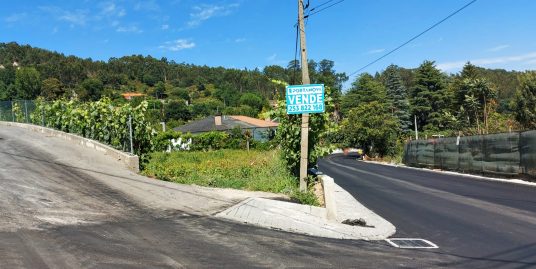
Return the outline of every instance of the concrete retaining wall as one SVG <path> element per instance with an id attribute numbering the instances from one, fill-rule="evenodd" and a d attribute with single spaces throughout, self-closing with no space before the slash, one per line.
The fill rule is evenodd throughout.
<path id="1" fill-rule="evenodd" d="M 134 172 L 139 172 L 139 156 L 130 154 L 120 151 L 109 146 L 96 141 L 73 134 L 67 133 L 60 131 L 48 128 L 30 124 L 11 122 L 0 121 L 0 126 L 10 126 L 22 128 L 60 138 L 73 144 L 77 144 L 86 147 L 90 148 L 96 151 L 101 152 L 105 155 L 109 156 L 130 170 Z"/>

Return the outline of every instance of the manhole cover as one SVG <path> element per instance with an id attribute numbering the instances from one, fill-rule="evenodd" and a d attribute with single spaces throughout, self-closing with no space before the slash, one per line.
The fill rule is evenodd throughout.
<path id="1" fill-rule="evenodd" d="M 438 248 L 438 246 L 433 243 L 429 241 L 424 239 L 410 238 L 392 238 L 390 239 L 385 239 L 388 243 L 394 247 L 401 248 Z"/>

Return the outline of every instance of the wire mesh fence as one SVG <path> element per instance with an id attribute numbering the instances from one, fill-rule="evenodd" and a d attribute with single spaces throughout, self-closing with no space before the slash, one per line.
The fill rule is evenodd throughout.
<path id="1" fill-rule="evenodd" d="M 31 115 L 34 111 L 36 107 L 35 102 L 30 100 L 16 100 L 12 101 L 0 101 L 0 120 L 4 121 L 8 121 L 26 123 L 32 123 Z"/>
<path id="2" fill-rule="evenodd" d="M 0 101 L 0 121 L 5 121 L 21 123 L 25 123 L 37 125 L 79 135 L 88 138 L 93 139 L 125 152 L 135 153 L 134 147 L 135 143 L 133 135 L 132 116 L 128 117 L 122 127 L 112 128 L 103 125 L 101 130 L 95 130 L 91 132 L 87 129 L 95 129 L 95 126 L 76 128 L 71 117 L 70 122 L 58 122 L 59 117 L 51 115 L 57 113 L 64 114 L 68 111 L 55 112 L 47 111 L 44 108 L 47 104 L 52 104 L 53 102 L 40 101 L 42 108 L 39 109 L 36 101 L 32 100 L 14 100 L 12 101 Z M 95 120 L 94 125 L 99 124 Z M 125 135 L 119 135 L 116 133 L 122 133 Z M 108 137 L 110 139 L 99 139 Z"/>
<path id="3" fill-rule="evenodd" d="M 417 140 L 411 141 L 405 145 L 403 161 L 406 165 L 418 167 L 424 167 L 463 172 L 464 173 L 505 175 L 507 176 L 524 175 L 536 177 L 536 131 L 527 131 L 525 132 L 517 132 L 459 137 L 437 138 L 425 140 Z"/>

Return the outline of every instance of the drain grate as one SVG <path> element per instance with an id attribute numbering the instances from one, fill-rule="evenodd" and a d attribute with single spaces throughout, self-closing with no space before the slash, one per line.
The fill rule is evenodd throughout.
<path id="1" fill-rule="evenodd" d="M 415 238 L 392 238 L 390 239 L 385 239 L 388 243 L 394 247 L 400 248 L 419 249 L 426 248 L 424 249 L 431 248 L 438 248 L 438 246 L 428 240 Z"/>

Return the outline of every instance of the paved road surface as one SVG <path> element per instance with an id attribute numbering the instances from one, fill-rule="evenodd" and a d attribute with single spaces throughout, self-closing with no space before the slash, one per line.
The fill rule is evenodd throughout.
<path id="1" fill-rule="evenodd" d="M 464 177 L 398 167 L 393 167 L 361 162 L 350 156 L 332 155 L 320 161 L 319 166 L 320 170 L 334 178 L 336 183 L 348 191 L 363 204 L 395 225 L 398 232 L 392 237 L 413 237 L 426 239 L 438 245 L 440 249 L 420 251 L 442 255 L 446 261 L 453 257 L 456 261 L 447 266 L 466 268 L 536 268 L 536 187 L 531 187 L 513 184 L 480 180 Z M 414 252 L 417 257 L 420 252 Z"/>
<path id="2" fill-rule="evenodd" d="M 139 192 L 135 195 L 99 178 L 111 173 L 118 173 L 121 168 L 112 163 L 107 167 L 98 168 L 94 165 L 104 157 L 80 147 L 67 145 L 60 140 L 14 127 L 0 127 L 0 268 L 247 268 L 283 268 L 287 267 L 316 268 L 427 268 L 443 266 L 448 267 L 456 262 L 455 258 L 437 254 L 396 249 L 388 246 L 385 242 L 350 241 L 323 239 L 258 228 L 220 220 L 206 215 L 195 214 L 195 208 L 180 210 L 164 210 L 148 202 L 161 189 L 143 189 L 128 188 Z M 110 180 L 128 182 L 129 178 L 109 177 Z M 165 195 L 173 195 L 174 190 L 166 190 Z M 144 199 L 135 199 L 141 192 Z"/>

